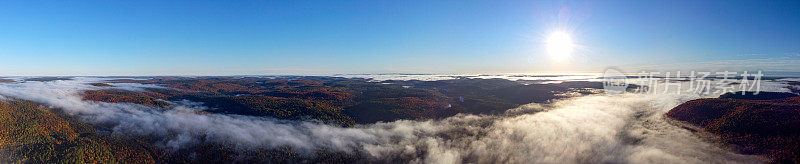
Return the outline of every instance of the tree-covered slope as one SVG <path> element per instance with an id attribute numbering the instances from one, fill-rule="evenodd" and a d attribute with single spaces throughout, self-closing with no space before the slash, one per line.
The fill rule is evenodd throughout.
<path id="1" fill-rule="evenodd" d="M 743 96 L 738 94 L 730 93 L 717 98 L 699 99 L 686 102 L 674 108 L 667 113 L 667 117 L 685 122 L 703 129 L 718 136 L 723 143 L 735 145 L 738 150 L 747 154 L 757 154 L 766 156 L 780 163 L 788 162 L 795 163 L 800 162 L 800 115 L 800 98 L 793 94 L 771 93 L 764 93 L 757 95 L 747 95 Z"/>
<path id="2" fill-rule="evenodd" d="M 125 139 L 115 136 L 104 134 L 98 134 L 92 126 L 71 119 L 41 105 L 26 101 L 16 100 L 5 100 L 0 102 L 0 154 L 0 163 L 6 162 L 15 163 L 156 163 L 160 153 L 147 143 L 133 139 Z"/>

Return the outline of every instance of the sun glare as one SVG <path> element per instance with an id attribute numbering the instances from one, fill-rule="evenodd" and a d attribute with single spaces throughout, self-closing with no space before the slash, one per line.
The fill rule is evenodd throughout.
<path id="1" fill-rule="evenodd" d="M 546 47 L 549 55 L 556 59 L 562 60 L 568 58 L 572 54 L 573 48 L 573 43 L 571 38 L 568 33 L 562 32 L 554 32 L 547 38 L 546 43 Z"/>

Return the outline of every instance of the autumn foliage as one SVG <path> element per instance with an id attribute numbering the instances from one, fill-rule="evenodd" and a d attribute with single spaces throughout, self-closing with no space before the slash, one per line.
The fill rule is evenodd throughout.
<path id="1" fill-rule="evenodd" d="M 220 113 L 275 117 L 281 119 L 302 119 L 309 118 L 348 126 L 357 123 L 372 123 L 380 121 L 392 121 L 400 119 L 434 119 L 447 117 L 460 113 L 490 114 L 499 113 L 522 104 L 533 102 L 542 102 L 560 97 L 557 93 L 571 92 L 573 88 L 602 87 L 601 83 L 583 82 L 566 82 L 559 84 L 541 84 L 523 85 L 517 82 L 500 79 L 461 79 L 441 81 L 388 81 L 384 83 L 369 82 L 369 79 L 353 79 L 329 77 L 290 77 L 155 77 L 143 80 L 125 79 L 111 80 L 108 84 L 121 83 L 136 83 L 162 86 L 167 88 L 150 88 L 142 92 L 112 90 L 88 91 L 83 95 L 86 100 L 109 102 L 126 102 L 157 106 L 165 105 L 158 100 L 175 101 L 187 100 L 204 103 L 204 105 L 218 110 L 210 111 Z"/>
<path id="2" fill-rule="evenodd" d="M 794 97 L 774 99 L 755 98 L 751 99 L 741 99 L 726 98 L 714 98 L 693 100 L 675 107 L 666 114 L 667 117 L 685 122 L 702 128 L 709 132 L 719 135 L 722 142 L 735 145 L 744 153 L 764 155 L 780 163 L 790 162 L 795 163 L 800 162 L 800 97 Z M 733 97 L 730 94 L 722 97 Z"/>
<path id="3" fill-rule="evenodd" d="M 120 138 L 116 136 L 97 134 L 94 128 L 86 124 L 75 121 L 55 111 L 27 101 L 12 100 L 8 101 L 0 101 L 0 154 L 0 163 L 8 162 L 33 163 L 155 163 L 159 153 L 145 143 L 140 141 Z"/>
<path id="4" fill-rule="evenodd" d="M 195 111 L 200 114 L 212 113 L 231 114 L 299 120 L 312 119 L 339 126 L 352 126 L 358 123 L 370 123 L 403 119 L 419 120 L 444 118 L 461 113 L 487 114 L 501 112 L 525 103 L 546 101 L 557 97 L 552 94 L 570 91 L 571 87 L 590 87 L 597 84 L 570 83 L 566 82 L 558 85 L 524 85 L 513 81 L 493 79 L 462 79 L 430 82 L 420 81 L 392 81 L 381 83 L 372 82 L 368 79 L 353 79 L 329 77 L 154 77 L 143 80 L 122 79 L 90 84 L 101 89 L 83 91 L 80 96 L 86 101 L 113 103 L 132 103 L 150 106 L 169 111 L 173 105 L 179 105 L 185 100 L 202 103 L 208 109 Z M 232 161 L 248 163 L 339 163 L 358 160 L 358 155 L 319 149 L 312 158 L 304 157 L 290 147 L 276 148 L 257 147 L 247 149 L 234 146 L 230 143 L 204 142 L 192 145 L 176 150 L 167 150 L 154 145 L 160 140 L 160 136 L 122 136 L 97 132 L 108 127 L 95 127 L 75 121 L 71 118 L 56 111 L 30 102 L 14 100 L 0 103 L 0 154 L 0 162 L 47 163 L 171 163 L 204 162 L 215 163 Z M 136 83 L 160 86 L 135 91 L 114 87 L 116 83 Z M 36 80 L 59 80 L 52 78 Z"/>
<path id="5" fill-rule="evenodd" d="M 10 79 L 8 79 L 0 78 L 0 83 L 12 83 L 17 81 Z"/>
<path id="6" fill-rule="evenodd" d="M 122 102 L 127 103 L 133 103 L 146 105 L 153 106 L 166 106 L 171 105 L 167 102 L 163 101 L 142 93 L 126 91 L 116 90 L 91 90 L 83 92 L 83 99 L 91 101 L 97 101 L 113 103 L 118 103 Z"/>
<path id="7" fill-rule="evenodd" d="M 104 83 L 90 83 L 89 85 L 100 87 L 113 87 L 115 86 Z"/>

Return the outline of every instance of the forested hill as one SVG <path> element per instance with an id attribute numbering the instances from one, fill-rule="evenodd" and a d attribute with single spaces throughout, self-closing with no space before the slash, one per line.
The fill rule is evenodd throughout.
<path id="1" fill-rule="evenodd" d="M 127 138 L 105 134 L 98 134 L 95 128 L 89 125 L 70 118 L 55 110 L 28 101 L 14 100 L 5 100 L 0 102 L 0 163 L 12 162 L 35 163 L 154 163 L 161 156 L 161 152 L 145 142 L 135 138 Z"/>
<path id="2" fill-rule="evenodd" d="M 84 92 L 84 99 L 93 101 L 112 102 L 125 102 L 157 106 L 166 106 L 168 101 L 177 101 L 186 100 L 205 103 L 203 105 L 219 110 L 209 110 L 209 112 L 273 117 L 283 119 L 295 119 L 310 118 L 343 125 L 353 125 L 357 123 L 372 123 L 380 121 L 393 121 L 401 119 L 432 119 L 448 117 L 458 113 L 487 114 L 501 113 L 508 109 L 532 102 L 544 102 L 554 99 L 567 97 L 578 94 L 594 94 L 603 86 L 598 82 L 566 82 L 555 84 L 532 84 L 528 81 L 511 81 L 503 79 L 461 79 L 434 81 L 395 81 L 371 82 L 367 79 L 356 79 L 329 77 L 294 77 L 272 78 L 247 77 L 243 78 L 225 77 L 202 77 L 198 78 L 180 77 L 157 77 L 146 80 L 136 80 L 126 79 L 93 84 L 99 86 L 106 86 L 106 89 Z M 114 83 L 134 83 L 159 85 L 167 88 L 152 88 L 139 92 L 120 90 L 113 87 Z"/>
<path id="3" fill-rule="evenodd" d="M 721 142 L 732 145 L 739 151 L 748 154 L 754 154 L 763 155 L 773 160 L 777 163 L 800 163 L 800 114 L 800 98 L 797 94 L 765 92 L 755 95 L 751 92 L 747 92 L 743 95 L 739 93 L 729 93 L 716 98 L 701 99 L 689 101 L 674 108 L 667 113 L 667 117 L 685 122 L 719 136 Z"/>
<path id="4" fill-rule="evenodd" d="M 506 110 L 526 103 L 541 102 L 578 95 L 598 93 L 602 83 L 592 82 L 567 82 L 556 84 L 537 84 L 531 81 L 512 81 L 501 79 L 459 79 L 436 81 L 394 81 L 372 82 L 368 79 L 358 79 L 327 77 L 283 77 L 273 78 L 251 77 L 155 77 L 144 80 L 121 79 L 89 83 L 95 89 L 80 91 L 78 96 L 85 102 L 130 103 L 148 106 L 158 110 L 173 110 L 183 103 L 200 103 L 208 109 L 193 111 L 200 115 L 215 113 L 276 118 L 280 120 L 314 120 L 337 126 L 348 126 L 405 119 L 416 120 L 439 119 L 462 113 L 481 114 L 501 114 Z M 94 125 L 84 122 L 80 119 L 63 113 L 60 109 L 9 97 L 0 101 L 0 163 L 180 163 L 201 161 L 208 162 L 297 162 L 320 163 L 359 161 L 360 155 L 322 149 L 316 149 L 313 156 L 300 156 L 297 150 L 289 147 L 275 148 L 260 147 L 256 148 L 242 148 L 219 142 L 203 142 L 178 149 L 166 149 L 158 136 L 144 134 L 123 136 L 112 133 L 108 125 Z M 29 81 L 37 83 L 59 80 L 73 80 L 69 78 L 38 78 Z M 128 86 L 133 83 L 151 86 L 133 89 Z M 8 79 L 7 83 L 25 83 Z"/>

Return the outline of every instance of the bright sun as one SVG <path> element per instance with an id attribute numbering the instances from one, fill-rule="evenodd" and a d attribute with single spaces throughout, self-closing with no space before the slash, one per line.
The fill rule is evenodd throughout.
<path id="1" fill-rule="evenodd" d="M 547 38 L 546 43 L 546 47 L 549 55 L 556 59 L 562 60 L 568 58 L 572 54 L 573 48 L 573 43 L 571 37 L 567 33 L 563 32 L 554 32 Z"/>

